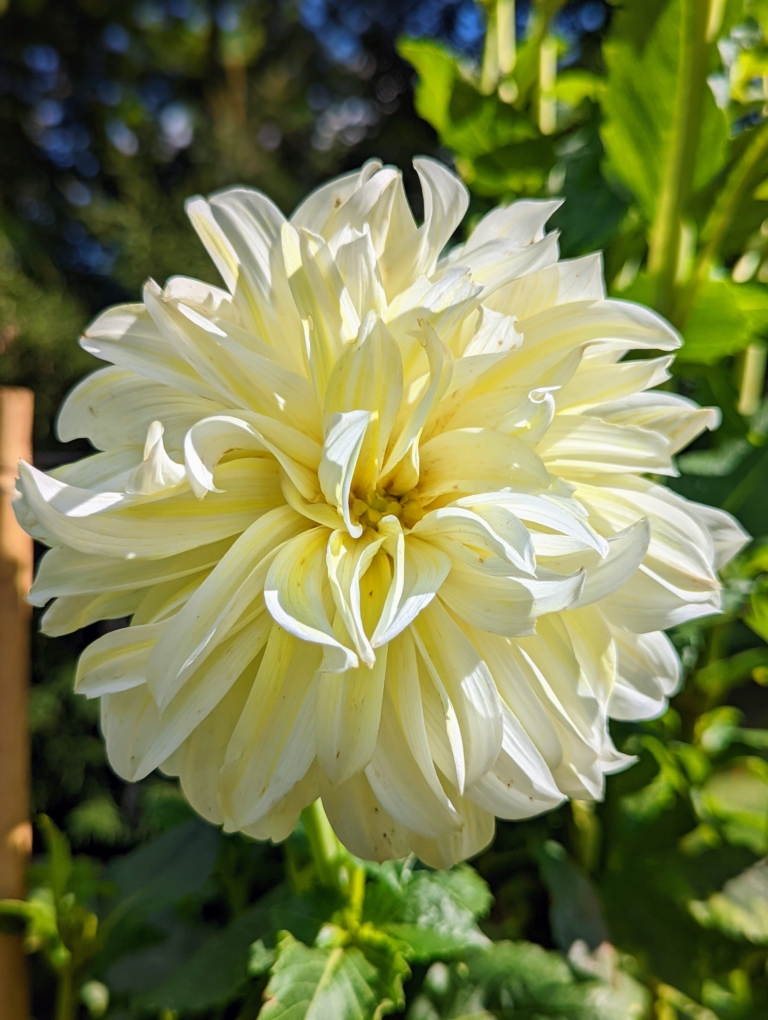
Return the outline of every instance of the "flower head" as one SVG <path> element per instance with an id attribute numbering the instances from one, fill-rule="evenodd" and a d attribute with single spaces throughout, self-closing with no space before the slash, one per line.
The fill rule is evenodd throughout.
<path id="1" fill-rule="evenodd" d="M 599 255 L 559 262 L 556 234 L 544 232 L 555 202 L 522 201 L 489 213 L 462 244 L 442 254 L 468 207 L 465 187 L 442 165 L 420 158 L 425 220 L 416 226 L 397 171 L 372 162 L 312 193 L 288 220 L 258 191 L 234 189 L 188 203 L 189 217 L 222 276 L 225 289 L 181 277 L 145 286 L 142 303 L 108 309 L 87 329 L 82 346 L 111 365 L 86 378 L 66 399 L 57 425 L 62 440 L 87 437 L 100 452 L 46 475 L 22 464 L 17 515 L 29 532 L 49 546 L 32 589 L 48 633 L 62 634 L 98 620 L 132 617 L 130 626 L 105 633 L 85 650 L 78 665 L 76 690 L 99 699 L 110 763 L 125 779 L 138 780 L 156 768 L 178 777 L 191 804 L 208 819 L 261 838 L 284 839 L 302 808 L 319 796 L 341 841 L 362 858 L 384 859 L 414 851 L 428 863 L 444 866 L 480 850 L 492 837 L 495 816 L 516 820 L 550 809 L 567 797 L 599 799 L 606 775 L 629 761 L 611 744 L 607 719 L 643 719 L 659 714 L 679 682 L 680 666 L 664 628 L 719 609 L 717 569 L 745 542 L 745 534 L 727 514 L 686 500 L 644 475 L 672 475 L 672 455 L 716 420 L 716 412 L 654 387 L 668 377 L 669 355 L 626 360 L 626 352 L 673 351 L 681 340 L 663 320 L 644 307 L 605 298 Z"/>

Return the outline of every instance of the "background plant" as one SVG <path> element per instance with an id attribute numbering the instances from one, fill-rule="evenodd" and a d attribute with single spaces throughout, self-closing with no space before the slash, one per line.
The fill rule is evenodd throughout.
<path id="1" fill-rule="evenodd" d="M 239 180 L 267 190 L 287 210 L 314 184 L 375 154 L 401 166 L 420 151 L 453 161 L 473 193 L 469 218 L 515 196 L 566 197 L 554 219 L 567 257 L 602 247 L 612 294 L 654 305 L 686 338 L 669 386 L 722 411 L 723 426 L 680 457 L 676 490 L 738 514 L 756 540 L 727 571 L 723 615 L 684 625 L 673 635 L 686 667 L 687 684 L 664 717 L 648 724 L 614 726 L 615 741 L 639 763 L 609 781 L 605 804 L 574 803 L 528 824 L 500 824 L 494 845 L 470 865 L 442 875 L 408 861 L 376 867 L 351 859 L 313 811 L 282 849 L 222 834 L 192 817 L 173 783 L 158 776 L 131 787 L 116 781 L 105 765 L 91 706 L 70 694 L 72 668 L 83 638 L 36 640 L 31 711 L 35 811 L 46 813 L 27 903 L 2 906 L 4 924 L 25 927 L 32 958 L 37 1020 L 78 1016 L 341 1020 L 390 1014 L 410 1019 L 523 1017 L 759 1020 L 768 1013 L 768 408 L 763 395 L 768 324 L 768 5 L 762 0 L 629 0 L 614 8 L 601 0 L 365 3 L 313 0 L 295 4 L 11 0 L 0 20 L 0 379 L 34 384 L 38 394 L 37 448 L 44 467 L 69 453 L 54 441 L 48 425 L 64 390 L 91 366 L 72 339 L 100 306 L 135 294 L 144 275 L 208 274 L 181 213 L 182 196 Z"/>

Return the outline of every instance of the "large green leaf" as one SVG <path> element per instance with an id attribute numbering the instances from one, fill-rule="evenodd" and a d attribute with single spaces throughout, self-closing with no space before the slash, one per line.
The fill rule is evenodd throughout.
<path id="1" fill-rule="evenodd" d="M 714 894 L 705 901 L 694 901 L 689 908 L 698 921 L 706 927 L 715 928 L 734 938 L 747 940 L 763 945 L 768 945 L 768 857 L 757 863 L 726 883 L 720 892 Z"/>
<path id="2" fill-rule="evenodd" d="M 412 1016 L 438 1016 L 443 1020 L 519 1020 L 526 1018 L 557 1020 L 635 1020 L 647 1016 L 648 996 L 644 989 L 615 966 L 615 953 L 608 947 L 606 958 L 597 964 L 586 957 L 589 973 L 580 966 L 577 972 L 558 954 L 526 942 L 498 942 L 487 951 L 474 954 L 440 980 L 428 974 L 422 1001 L 414 1005 Z M 433 1014 L 418 1007 L 432 999 Z M 594 970 L 608 971 L 602 979 L 591 976 Z"/>
<path id="3" fill-rule="evenodd" d="M 457 167 L 476 193 L 489 196 L 512 194 L 536 194 L 542 189 L 555 159 L 552 139 L 541 135 L 528 116 L 500 100 L 496 94 L 484 95 L 472 75 L 448 49 L 433 40 L 405 38 L 398 42 L 400 55 L 415 67 L 419 77 L 415 89 L 415 104 L 418 114 L 434 127 L 443 143 L 455 153 Z"/>
<path id="4" fill-rule="evenodd" d="M 678 73 L 680 28 L 680 0 L 670 0 L 665 4 L 635 0 L 614 16 L 610 34 L 603 47 L 608 80 L 607 86 L 600 94 L 605 117 L 602 133 L 610 172 L 628 187 L 649 219 L 653 217 L 660 188 L 673 118 Z M 695 160 L 694 191 L 704 187 L 724 165 L 728 152 L 728 127 L 724 113 L 717 106 L 708 88 L 705 95 L 700 138 Z"/>
<path id="5" fill-rule="evenodd" d="M 122 897 L 131 899 L 132 905 L 154 910 L 199 891 L 214 869 L 219 848 L 220 834 L 217 829 L 196 818 L 175 826 L 157 839 L 114 861 L 107 875 L 117 886 Z"/>
<path id="6" fill-rule="evenodd" d="M 366 959 L 362 952 L 355 947 L 317 948 L 304 946 L 287 933 L 279 940 L 277 957 L 265 995 L 265 1003 L 259 1014 L 259 1020 L 360 1020 L 371 1020 L 385 1015 L 396 1007 L 390 1002 L 380 1001 L 378 990 L 379 977 L 377 971 Z"/>
<path id="7" fill-rule="evenodd" d="M 248 909 L 226 928 L 210 937 L 168 980 L 142 998 L 141 1005 L 152 1010 L 199 1011 L 227 1004 L 239 993 L 248 980 L 252 943 L 270 931 L 270 904 L 261 902 Z"/>
<path id="8" fill-rule="evenodd" d="M 550 895 L 550 921 L 555 942 L 561 950 L 567 951 L 576 940 L 583 940 L 590 948 L 595 949 L 608 938 L 608 930 L 596 890 L 587 876 L 568 854 L 562 845 L 552 840 L 547 840 L 537 848 L 536 857 L 542 879 Z"/>
<path id="9" fill-rule="evenodd" d="M 491 898 L 487 885 L 473 869 L 462 866 L 446 872 L 389 868 L 382 875 L 390 880 L 377 883 L 366 897 L 365 918 L 402 944 L 406 955 L 411 962 L 427 962 L 437 959 L 454 959 L 471 950 L 486 946 L 488 941 L 475 922 L 489 910 Z"/>

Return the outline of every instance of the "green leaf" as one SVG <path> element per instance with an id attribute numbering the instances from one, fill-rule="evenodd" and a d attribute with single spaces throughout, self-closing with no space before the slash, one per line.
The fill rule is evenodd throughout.
<path id="1" fill-rule="evenodd" d="M 108 875 L 117 886 L 123 898 L 132 897 L 134 904 L 154 910 L 177 901 L 185 896 L 199 891 L 214 869 L 218 853 L 220 837 L 218 830 L 198 819 L 190 819 L 164 833 L 159 838 L 112 862 Z"/>
<path id="2" fill-rule="evenodd" d="M 445 1020 L 491 1020 L 514 1020 L 525 1017 L 560 1020 L 635 1020 L 647 1016 L 648 996 L 644 989 L 617 968 L 615 951 L 606 946 L 601 959 L 591 958 L 582 948 L 576 973 L 560 955 L 527 942 L 498 942 L 486 951 L 472 954 L 460 968 L 451 972 L 448 987 L 433 995 L 437 1009 L 432 1015 Z M 427 997 L 436 983 L 431 973 L 425 983 Z M 603 978 L 593 977 L 594 972 L 604 972 Z"/>
<path id="3" fill-rule="evenodd" d="M 724 838 L 733 846 L 748 848 L 758 855 L 768 853 L 768 765 L 760 758 L 743 758 L 730 763 L 728 767 L 715 772 L 699 789 L 693 791 L 692 800 L 699 818 L 716 826 Z"/>
<path id="4" fill-rule="evenodd" d="M 265 995 L 265 1003 L 259 1014 L 259 1020 L 366 1020 L 372 1020 L 393 1011 L 395 1005 L 378 999 L 378 973 L 358 948 L 310 948 L 297 941 L 287 932 L 278 942 L 277 957 Z"/>
<path id="5" fill-rule="evenodd" d="M 768 665 L 768 647 L 757 647 L 740 652 L 729 658 L 716 660 L 696 672 L 695 677 L 695 685 L 705 691 L 713 699 L 720 698 L 733 688 L 750 679 L 754 670 Z"/>
<path id="6" fill-rule="evenodd" d="M 672 0 L 664 6 L 657 1 L 651 4 L 631 4 L 614 15 L 610 33 L 603 48 L 608 80 L 600 95 L 605 118 L 602 132 L 610 173 L 623 182 L 635 197 L 649 220 L 654 216 L 673 119 L 679 54 L 680 0 Z M 708 88 L 704 96 L 701 134 L 695 160 L 694 192 L 704 187 L 723 166 L 727 158 L 729 137 L 725 115 L 716 105 L 711 92 Z"/>
<path id="7" fill-rule="evenodd" d="M 564 847 L 552 840 L 547 840 L 537 848 L 535 854 L 541 876 L 550 896 L 550 921 L 555 942 L 565 952 L 578 940 L 584 941 L 591 949 L 595 949 L 609 938 L 607 926 L 596 890 L 586 875 L 568 855 Z"/>
<path id="8" fill-rule="evenodd" d="M 729 278 L 703 280 L 698 289 L 682 332 L 684 343 L 677 355 L 678 361 L 712 366 L 723 358 L 737 353 L 745 348 L 764 331 L 767 305 L 757 288 L 735 283 Z M 619 297 L 652 306 L 654 298 L 653 285 L 645 274 L 638 274 L 632 284 L 621 292 Z"/>
<path id="9" fill-rule="evenodd" d="M 253 960 L 253 945 L 256 939 L 270 932 L 270 904 L 258 903 L 239 916 L 226 928 L 211 937 L 166 981 L 141 999 L 141 1005 L 150 1010 L 202 1010 L 225 1005 L 236 997 L 248 980 Z M 268 960 L 262 972 L 269 968 L 271 961 L 270 953 L 261 942 L 262 962 Z"/>
<path id="10" fill-rule="evenodd" d="M 768 857 L 757 863 L 726 883 L 721 890 L 704 901 L 695 901 L 690 904 L 691 913 L 704 927 L 717 929 L 736 939 L 744 939 L 757 944 L 768 945 Z"/>
<path id="11" fill-rule="evenodd" d="M 459 58 L 439 43 L 430 40 L 405 38 L 399 41 L 398 50 L 402 57 L 414 66 L 418 74 L 414 97 L 417 113 L 435 128 L 442 143 L 455 153 L 457 168 L 476 193 L 493 197 L 517 193 L 534 194 L 540 192 L 555 161 L 553 138 L 542 136 L 528 116 L 500 100 L 496 94 L 488 95 L 481 93 L 470 69 L 464 66 Z"/>
<path id="12" fill-rule="evenodd" d="M 392 868 L 388 872 L 391 881 L 379 889 L 376 885 L 366 896 L 364 918 L 403 944 L 407 960 L 414 962 L 427 962 L 437 959 L 453 959 L 473 949 L 485 947 L 489 941 L 476 925 L 476 919 L 487 913 L 491 902 L 491 894 L 482 878 L 467 865 L 445 872 L 403 869 L 399 874 Z"/>

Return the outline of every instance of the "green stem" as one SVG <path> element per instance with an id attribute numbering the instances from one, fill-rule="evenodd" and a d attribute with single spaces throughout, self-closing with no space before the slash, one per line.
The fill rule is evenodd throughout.
<path id="1" fill-rule="evenodd" d="M 484 95 L 491 95 L 496 89 L 499 77 L 499 57 L 497 11 L 495 4 L 487 4 L 486 9 L 487 24 L 482 66 L 481 71 L 480 90 Z"/>
<path id="2" fill-rule="evenodd" d="M 498 59 L 499 71 L 502 76 L 508 76 L 513 71 L 516 61 L 516 23 L 515 0 L 497 0 L 497 13 Z"/>
<path id="3" fill-rule="evenodd" d="M 76 1020 L 78 1011 L 77 990 L 75 986 L 74 973 L 73 967 L 68 965 L 58 972 L 57 992 L 55 1014 L 55 1020 Z"/>
<path id="4" fill-rule="evenodd" d="M 681 0 L 679 60 L 673 119 L 656 211 L 650 234 L 648 264 L 649 273 L 656 283 L 656 308 L 664 315 L 672 318 L 676 297 L 678 260 L 683 216 L 691 192 L 695 161 L 699 141 L 708 66 L 709 48 L 707 37 L 710 4 L 701 0 Z"/>
<path id="5" fill-rule="evenodd" d="M 678 302 L 678 316 L 683 322 L 691 308 L 697 289 L 705 278 L 725 238 L 733 223 L 745 191 L 755 182 L 760 164 L 768 151 L 768 122 L 764 122 L 761 126 L 755 129 L 751 141 L 731 170 L 702 229 L 700 241 L 701 247 L 691 280 Z"/>
<path id="6" fill-rule="evenodd" d="M 302 819 L 309 843 L 313 859 L 317 868 L 319 878 L 322 884 L 333 887 L 339 887 L 339 868 L 340 858 L 345 855 L 345 851 L 336 836 L 324 811 L 321 801 L 319 799 L 302 811 Z"/>

